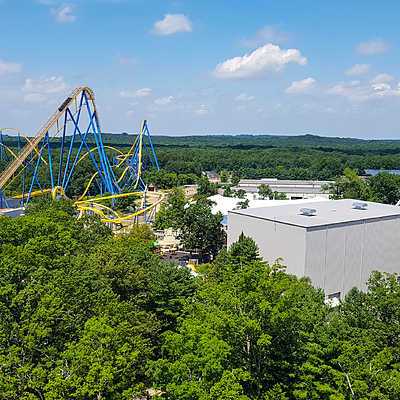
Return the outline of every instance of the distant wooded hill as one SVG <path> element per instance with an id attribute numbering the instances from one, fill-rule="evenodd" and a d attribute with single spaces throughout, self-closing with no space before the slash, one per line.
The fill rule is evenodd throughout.
<path id="1" fill-rule="evenodd" d="M 162 146 L 185 147 L 212 147 L 221 148 L 221 147 L 242 149 L 259 148 L 303 148 L 316 149 L 324 151 L 340 151 L 349 154 L 365 154 L 365 152 L 372 154 L 394 154 L 400 152 L 400 140 L 366 140 L 353 138 L 331 137 L 327 137 L 309 134 L 294 136 L 272 135 L 250 135 L 246 134 L 238 135 L 219 135 L 199 135 L 177 136 L 152 136 L 153 142 L 157 145 Z M 131 134 L 123 133 L 119 134 L 111 133 L 105 133 L 103 136 L 105 144 L 116 145 L 125 147 L 131 145 L 135 138 L 135 134 Z M 4 135 L 5 142 L 11 145 L 16 143 L 16 137 Z"/>

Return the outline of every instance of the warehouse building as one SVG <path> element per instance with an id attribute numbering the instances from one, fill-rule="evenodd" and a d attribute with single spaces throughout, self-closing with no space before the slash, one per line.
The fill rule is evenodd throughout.
<path id="1" fill-rule="evenodd" d="M 243 189 L 247 193 L 257 195 L 259 186 L 262 184 L 268 185 L 274 193 L 275 192 L 284 193 L 289 200 L 306 199 L 310 199 L 316 197 L 322 197 L 329 198 L 329 194 L 326 188 L 332 182 L 328 181 L 304 180 L 280 180 L 273 178 L 264 178 L 262 179 L 242 179 L 237 186 L 232 189 L 235 190 Z"/>
<path id="2" fill-rule="evenodd" d="M 305 203 L 300 205 L 293 204 L 264 208 L 253 208 L 229 211 L 228 224 L 228 246 L 236 241 L 241 233 L 254 239 L 259 247 L 261 256 L 268 262 L 273 262 L 281 257 L 288 273 L 309 277 L 315 286 L 323 289 L 328 299 L 341 299 L 353 286 L 365 290 L 367 281 L 372 271 L 376 270 L 392 273 L 400 273 L 400 207 L 370 202 L 361 202 L 347 199 Z"/>

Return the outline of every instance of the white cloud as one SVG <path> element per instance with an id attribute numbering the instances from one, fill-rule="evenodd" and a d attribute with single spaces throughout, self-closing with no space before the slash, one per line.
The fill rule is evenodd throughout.
<path id="1" fill-rule="evenodd" d="M 285 65 L 289 63 L 296 63 L 304 66 L 307 63 L 307 59 L 301 55 L 300 51 L 296 49 L 281 49 L 279 46 L 271 44 L 266 44 L 250 53 L 229 59 L 217 65 L 214 72 L 217 78 L 252 78 L 263 74 L 268 71 L 278 71 L 284 68 Z"/>
<path id="2" fill-rule="evenodd" d="M 358 76 L 363 75 L 369 72 L 370 68 L 370 65 L 366 64 L 355 64 L 350 68 L 345 71 L 346 75 L 351 76 Z"/>
<path id="3" fill-rule="evenodd" d="M 51 11 L 55 18 L 57 22 L 62 23 L 70 23 L 75 22 L 77 18 L 75 14 L 74 16 L 73 10 L 74 12 L 74 7 L 71 5 L 63 5 L 63 6 L 51 10 Z"/>
<path id="4" fill-rule="evenodd" d="M 155 104 L 160 105 L 167 105 L 171 103 L 175 100 L 173 96 L 166 96 L 168 97 L 157 98 L 154 102 Z"/>
<path id="5" fill-rule="evenodd" d="M 389 74 L 385 73 L 381 73 L 374 77 L 371 81 L 372 84 L 391 83 L 394 79 L 394 77 Z"/>
<path id="6" fill-rule="evenodd" d="M 400 89 L 399 85 L 393 85 L 387 82 L 376 82 L 362 83 L 357 80 L 346 83 L 340 83 L 330 88 L 326 93 L 346 97 L 349 101 L 357 103 L 366 101 L 400 96 Z"/>
<path id="7" fill-rule="evenodd" d="M 152 94 L 152 89 L 150 88 L 141 88 L 136 91 L 136 97 L 144 97 L 148 96 Z"/>
<path id="8" fill-rule="evenodd" d="M 11 62 L 7 62 L 1 59 L 0 60 L 0 76 L 3 75 L 20 72 L 22 69 L 22 65 L 17 63 Z"/>
<path id="9" fill-rule="evenodd" d="M 270 42 L 275 43 L 283 43 L 287 41 L 288 35 L 284 32 L 273 26 L 265 26 L 257 31 L 255 35 L 251 38 L 243 39 L 241 42 L 244 46 L 249 47 L 256 47 Z"/>
<path id="10" fill-rule="evenodd" d="M 249 95 L 246 94 L 246 93 L 242 93 L 235 97 L 235 101 L 242 102 L 247 102 L 251 101 L 255 99 L 255 96 Z"/>
<path id="11" fill-rule="evenodd" d="M 52 77 L 39 79 L 35 80 L 36 79 L 27 78 L 24 85 L 23 90 L 27 92 L 32 92 L 48 94 L 53 94 L 63 92 L 69 87 L 65 82 L 62 76 L 58 77 L 54 76 Z"/>
<path id="12" fill-rule="evenodd" d="M 335 85 L 328 89 L 327 93 L 330 94 L 339 95 L 347 97 L 350 97 L 351 94 L 355 92 L 360 85 L 360 81 L 357 80 L 346 83 L 340 83 Z"/>
<path id="13" fill-rule="evenodd" d="M 389 48 L 389 44 L 383 40 L 379 39 L 375 39 L 377 40 L 372 40 L 360 43 L 357 47 L 357 51 L 359 54 L 366 55 L 372 55 L 381 54 L 387 52 Z"/>
<path id="14" fill-rule="evenodd" d="M 192 32 L 192 24 L 189 18 L 182 14 L 166 14 L 162 20 L 155 22 L 153 29 L 153 33 L 160 35 L 171 35 L 180 32 Z"/>
<path id="15" fill-rule="evenodd" d="M 310 91 L 311 89 L 315 87 L 316 80 L 311 77 L 309 77 L 299 81 L 293 81 L 289 87 L 285 90 L 286 93 L 291 94 L 295 94 L 306 93 Z"/>
<path id="16" fill-rule="evenodd" d="M 195 109 L 195 113 L 200 116 L 207 115 L 209 112 L 207 105 L 203 104 L 202 103 L 196 111 Z"/>
<path id="17" fill-rule="evenodd" d="M 382 95 L 388 95 L 392 90 L 391 85 L 387 83 L 376 83 L 371 85 L 372 90 L 376 93 Z M 392 94 L 394 94 L 393 92 Z"/>
<path id="18" fill-rule="evenodd" d="M 143 88 L 133 91 L 128 91 L 124 90 L 120 92 L 120 96 L 125 98 L 129 98 L 146 97 L 151 95 L 152 93 L 152 89 L 150 88 Z"/>

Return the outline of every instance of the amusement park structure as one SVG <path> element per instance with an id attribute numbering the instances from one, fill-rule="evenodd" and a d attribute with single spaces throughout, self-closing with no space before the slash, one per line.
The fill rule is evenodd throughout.
<path id="1" fill-rule="evenodd" d="M 42 127 L 38 131 L 33 138 L 24 137 L 17 130 L 16 143 L 12 146 L 6 144 L 3 133 L 13 129 L 7 128 L 0 129 L 0 165 L 6 165 L 0 173 L 0 208 L 24 207 L 35 197 L 49 194 L 54 199 L 69 196 L 73 180 L 80 176 L 79 165 L 86 163 L 86 169 L 90 168 L 91 176 L 84 183 L 81 194 L 74 192 L 72 197 L 81 216 L 86 213 L 99 215 L 104 222 L 119 224 L 152 220 L 157 207 L 163 199 L 163 194 L 156 192 L 148 193 L 146 184 L 143 178 L 144 168 L 151 167 L 159 171 L 159 164 L 147 123 L 143 121 L 140 130 L 128 152 L 124 153 L 117 148 L 104 144 L 93 91 L 87 87 L 78 87 L 71 93 Z M 117 212 L 112 206 L 123 198 L 132 198 L 132 212 L 128 215 Z"/>

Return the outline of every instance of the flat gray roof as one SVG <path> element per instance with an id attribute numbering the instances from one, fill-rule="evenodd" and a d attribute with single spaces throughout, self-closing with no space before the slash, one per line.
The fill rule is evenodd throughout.
<path id="1" fill-rule="evenodd" d="M 242 185 L 259 185 L 263 183 L 265 184 L 274 185 L 298 185 L 302 186 L 307 185 L 316 185 L 320 186 L 322 185 L 331 183 L 332 181 L 305 180 L 291 180 L 283 179 L 283 180 L 271 178 L 264 178 L 260 179 L 241 179 L 239 182 L 239 186 Z"/>
<path id="2" fill-rule="evenodd" d="M 281 192 L 293 194 L 299 193 L 302 194 L 304 193 L 311 194 L 324 194 L 327 192 L 320 186 L 293 186 L 295 185 L 289 186 L 274 184 L 269 184 L 271 190 Z M 242 189 L 249 193 L 258 193 L 258 186 L 254 185 L 255 186 L 246 185 L 237 186 L 232 188 L 234 190 L 238 190 Z"/>
<path id="3" fill-rule="evenodd" d="M 352 204 L 360 200 L 344 199 L 342 200 L 332 200 L 317 202 L 313 202 L 298 204 L 289 204 L 278 206 L 259 208 L 252 208 L 230 211 L 229 214 L 236 214 L 288 224 L 307 228 L 327 225 L 348 223 L 366 220 L 395 217 L 400 217 L 400 207 L 371 202 L 362 202 L 368 205 L 365 210 L 354 209 Z M 316 210 L 316 216 L 306 216 L 301 214 L 300 208 L 308 208 Z"/>

